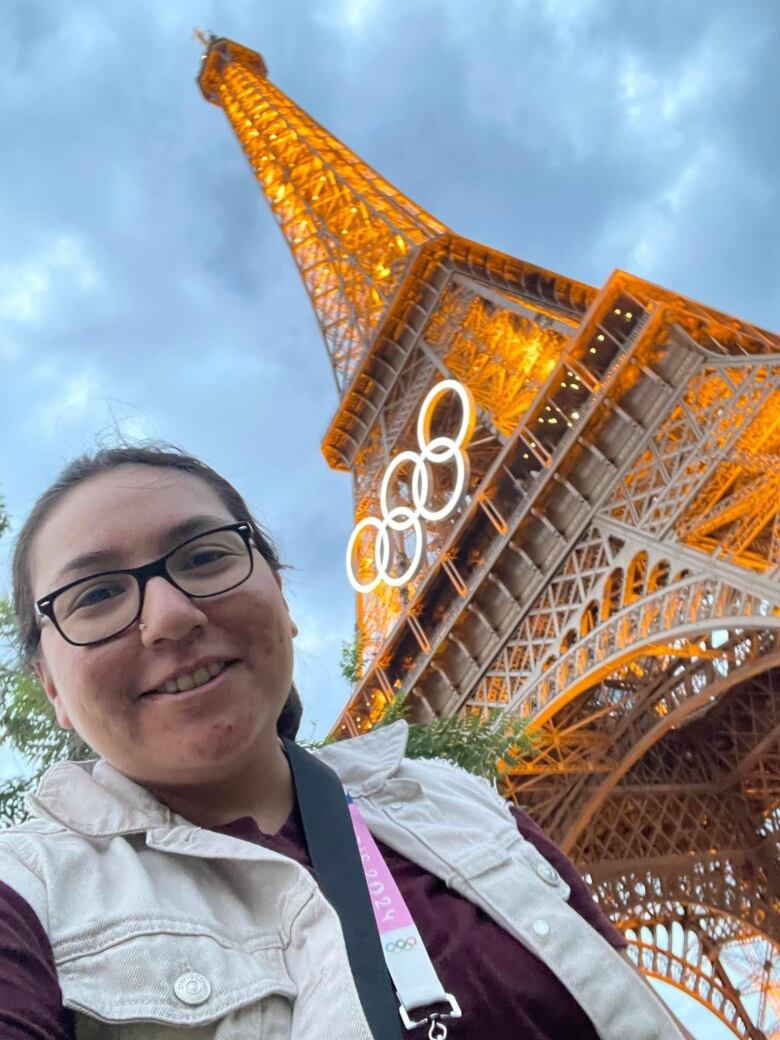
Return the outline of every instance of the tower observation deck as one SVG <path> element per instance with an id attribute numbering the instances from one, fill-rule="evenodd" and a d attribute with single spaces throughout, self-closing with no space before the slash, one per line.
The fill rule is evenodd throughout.
<path id="1" fill-rule="evenodd" d="M 460 237 L 398 191 L 270 82 L 261 56 L 231 40 L 208 36 L 198 83 L 205 98 L 224 110 L 298 266 L 326 346 L 341 400 L 321 446 L 329 466 L 352 473 L 355 520 L 379 515 L 383 475 L 398 453 L 418 451 L 417 418 L 423 399 L 443 377 L 466 385 L 475 405 L 475 422 L 467 447 L 466 487 L 456 509 L 438 522 L 423 522 L 421 558 L 411 581 L 397 587 L 382 581 L 356 601 L 365 668 L 334 730 L 343 737 L 369 729 L 395 697 L 407 698 L 418 721 L 459 713 L 503 711 L 524 719 L 537 738 L 537 752 L 502 777 L 504 793 L 528 811 L 576 862 L 605 911 L 626 934 L 641 970 L 692 994 L 740 1037 L 763 1040 L 780 1034 L 780 337 L 618 270 L 598 289 Z M 462 418 L 452 394 L 435 411 L 433 435 L 452 435 Z M 434 508 L 451 494 L 456 467 L 441 465 L 430 489 Z M 408 533 L 391 533 L 398 575 L 417 551 Z M 393 501 L 410 501 L 414 467 L 397 466 Z M 376 565 L 368 539 L 358 554 L 358 576 L 369 584 Z"/>

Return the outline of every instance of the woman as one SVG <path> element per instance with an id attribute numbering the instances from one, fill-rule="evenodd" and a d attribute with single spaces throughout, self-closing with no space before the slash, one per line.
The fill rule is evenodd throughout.
<path id="1" fill-rule="evenodd" d="M 522 813 L 510 809 L 488 785 L 453 766 L 404 758 L 405 722 L 309 754 L 293 743 L 301 711 L 292 682 L 294 625 L 283 596 L 278 557 L 236 489 L 205 464 L 169 446 L 107 449 L 72 462 L 38 501 L 18 536 L 13 563 L 14 598 L 22 661 L 36 673 L 62 727 L 75 729 L 99 757 L 86 763 L 57 763 L 27 802 L 33 818 L 0 834 L 0 1034 L 5 1038 L 182 1038 L 231 1040 L 409 1037 L 646 1040 L 684 1036 L 622 952 L 625 944 L 598 910 L 572 866 Z M 385 958 L 402 1002 L 388 1033 Z M 384 932 L 396 900 L 408 940 Z M 407 996 L 430 977 L 437 980 L 424 1008 Z M 342 828 L 346 789 L 356 830 Z"/>

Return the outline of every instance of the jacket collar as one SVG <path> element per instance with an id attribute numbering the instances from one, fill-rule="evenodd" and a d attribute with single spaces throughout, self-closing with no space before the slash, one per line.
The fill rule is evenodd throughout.
<path id="1" fill-rule="evenodd" d="M 144 787 L 126 777 L 103 758 L 94 760 L 58 762 L 45 772 L 34 794 L 26 795 L 26 805 L 32 816 L 50 819 L 72 831 L 94 837 L 143 832 L 156 827 L 169 827 L 185 821 L 158 800 Z"/>
<path id="2" fill-rule="evenodd" d="M 408 737 L 408 724 L 402 719 L 391 725 L 377 728 L 357 737 L 327 745 L 316 752 L 317 756 L 335 771 L 350 794 L 355 797 L 369 796 L 379 790 L 398 769 L 405 754 Z"/>
<path id="3" fill-rule="evenodd" d="M 193 825 L 163 804 L 143 786 L 126 777 L 103 758 L 78 762 L 74 761 L 59 762 L 45 772 L 35 792 L 26 795 L 26 806 L 33 817 L 48 819 L 85 836 L 99 837 L 145 832 L 156 827 L 171 828 L 178 824 Z M 398 768 L 406 750 L 408 727 L 403 720 L 389 726 L 379 728 L 358 737 L 328 745 L 315 753 L 333 769 L 353 797 L 372 795 Z"/>

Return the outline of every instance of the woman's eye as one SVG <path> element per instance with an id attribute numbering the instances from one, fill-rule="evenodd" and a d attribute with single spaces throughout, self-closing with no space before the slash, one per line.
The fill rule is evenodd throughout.
<path id="1" fill-rule="evenodd" d="M 193 568 L 204 566 L 222 559 L 230 553 L 220 549 L 210 549 L 208 550 L 201 550 L 193 554 L 186 562 L 186 567 Z"/>
<path id="2" fill-rule="evenodd" d="M 106 585 L 101 585 L 92 587 L 79 596 L 72 609 L 77 610 L 81 608 L 88 607 L 104 602 L 108 599 L 122 594 L 125 589 L 114 586 Z"/>

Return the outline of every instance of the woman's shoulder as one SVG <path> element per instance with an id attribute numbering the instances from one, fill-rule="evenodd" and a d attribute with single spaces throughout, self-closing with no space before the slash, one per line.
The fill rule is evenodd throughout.
<path id="1" fill-rule="evenodd" d="M 74 1037 L 73 1024 L 69 1014 L 63 1006 L 50 942 L 45 927 L 46 921 L 37 909 L 14 888 L 0 878 L 0 1028 L 4 1037 L 14 1040 L 32 1036 L 44 1036 L 62 1040 Z"/>
<path id="2" fill-rule="evenodd" d="M 484 805 L 499 809 L 506 817 L 511 817 L 510 806 L 497 789 L 495 782 L 480 774 L 472 772 L 463 765 L 449 759 L 438 757 L 405 756 L 402 761 L 399 774 L 419 781 L 424 788 L 429 789 L 434 786 L 456 793 L 458 798 L 469 797 Z"/>
<path id="3" fill-rule="evenodd" d="M 325 763 L 331 766 L 351 793 L 358 795 L 374 792 L 389 782 L 413 780 L 430 793 L 433 789 L 450 790 L 461 798 L 471 796 L 479 801 L 497 808 L 509 816 L 509 807 L 491 781 L 448 759 L 413 756 L 408 755 L 409 726 L 405 721 L 400 720 L 390 725 L 377 727 L 365 734 L 324 746 L 315 752 Z"/>
<path id="4" fill-rule="evenodd" d="M 0 863 L 7 858 L 16 858 L 29 859 L 45 844 L 49 844 L 54 836 L 73 837 L 72 833 L 64 825 L 53 820 L 37 817 L 28 817 L 22 821 L 12 823 L 0 829 Z"/>
<path id="5" fill-rule="evenodd" d="M 28 860 L 36 855 L 36 851 L 43 841 L 50 840 L 52 836 L 59 834 L 66 834 L 68 829 L 54 821 L 46 819 L 32 817 L 20 822 L 14 822 L 0 829 L 0 864 L 9 859 Z M 2 866 L 0 866 L 0 880 L 2 880 Z"/>
<path id="6" fill-rule="evenodd" d="M 361 790 L 375 787 L 397 772 L 405 753 L 409 728 L 405 721 L 400 720 L 390 725 L 377 727 L 361 735 L 327 744 L 314 750 L 314 755 L 335 771 L 344 785 L 349 789 Z"/>
<path id="7" fill-rule="evenodd" d="M 503 801 L 497 790 L 494 782 L 481 774 L 472 771 L 452 758 L 415 756 L 405 756 L 402 763 L 405 768 L 419 769 L 431 775 L 435 775 L 447 780 L 463 783 L 493 799 L 498 798 Z"/>
<path id="8" fill-rule="evenodd" d="M 21 822 L 14 823 L 0 830 L 0 880 L 20 894 L 34 909 L 40 918 L 44 916 L 54 877 L 72 876 L 72 870 L 77 870 L 83 851 L 84 838 L 54 820 L 36 817 L 31 817 Z"/>
<path id="9" fill-rule="evenodd" d="M 0 882 L 10 890 L 32 907 L 39 919 L 45 923 L 48 916 L 48 891 L 47 872 L 42 853 L 42 842 L 49 839 L 56 831 L 63 829 L 50 820 L 29 819 L 0 830 Z"/>

